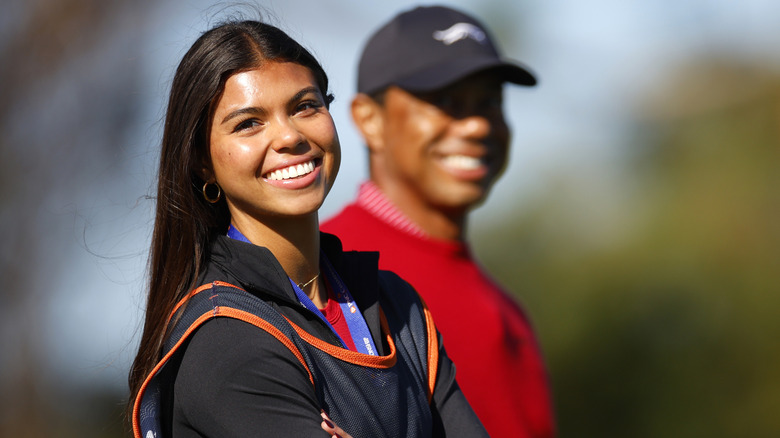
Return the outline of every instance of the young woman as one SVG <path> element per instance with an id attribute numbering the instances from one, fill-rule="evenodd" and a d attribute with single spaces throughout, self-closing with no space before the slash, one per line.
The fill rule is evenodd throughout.
<path id="1" fill-rule="evenodd" d="M 412 288 L 394 274 L 377 270 L 377 253 L 342 252 L 338 238 L 318 232 L 318 211 L 334 181 L 340 164 L 340 145 L 329 110 L 328 78 L 311 54 L 277 27 L 254 21 L 233 21 L 205 32 L 184 56 L 174 76 L 163 136 L 154 231 L 150 257 L 150 282 L 144 330 L 130 376 L 132 419 L 135 437 L 174 437 L 324 436 L 345 431 L 358 437 L 487 436 L 454 380 L 455 373 L 428 313 Z"/>

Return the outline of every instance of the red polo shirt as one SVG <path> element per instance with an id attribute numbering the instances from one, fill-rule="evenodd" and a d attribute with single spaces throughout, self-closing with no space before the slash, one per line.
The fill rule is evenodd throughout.
<path id="1" fill-rule="evenodd" d="M 457 381 L 475 411 L 492 437 L 554 437 L 554 418 L 546 369 L 529 320 L 519 305 L 488 276 L 474 260 L 467 245 L 460 242 L 436 240 L 428 236 L 397 209 L 371 182 L 361 185 L 358 200 L 321 225 L 323 231 L 337 235 L 342 241 L 345 250 L 380 250 L 380 269 L 393 270 L 416 288 L 431 310 L 447 351 L 457 368 Z"/>

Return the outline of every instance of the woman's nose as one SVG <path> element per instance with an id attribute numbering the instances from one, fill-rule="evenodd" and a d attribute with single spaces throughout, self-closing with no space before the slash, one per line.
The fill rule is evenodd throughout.
<path id="1" fill-rule="evenodd" d="M 287 118 L 280 118 L 273 124 L 275 125 L 272 129 L 273 140 L 272 141 L 272 147 L 276 152 L 285 149 L 293 148 L 305 141 L 305 138 L 293 121 Z"/>

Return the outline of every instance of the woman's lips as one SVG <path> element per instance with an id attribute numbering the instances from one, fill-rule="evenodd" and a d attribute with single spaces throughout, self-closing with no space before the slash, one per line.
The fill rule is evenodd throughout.
<path id="1" fill-rule="evenodd" d="M 270 172 L 264 176 L 264 178 L 273 181 L 286 180 L 300 177 L 313 172 L 315 168 L 315 164 L 313 160 L 307 162 L 287 167 Z"/>

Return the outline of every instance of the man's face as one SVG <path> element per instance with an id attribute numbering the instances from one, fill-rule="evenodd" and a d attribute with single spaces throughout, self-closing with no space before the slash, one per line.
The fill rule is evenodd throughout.
<path id="1" fill-rule="evenodd" d="M 439 91 L 413 94 L 396 87 L 390 87 L 384 95 L 384 125 L 383 134 L 385 175 L 393 182 L 393 188 L 384 188 L 396 192 L 395 201 L 446 212 L 464 213 L 483 200 L 506 165 L 509 140 L 509 130 L 503 116 L 502 103 L 502 82 L 496 74 L 487 72 L 471 76 Z"/>

